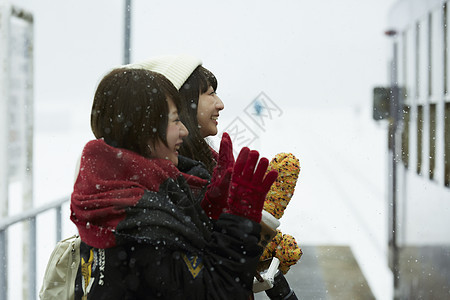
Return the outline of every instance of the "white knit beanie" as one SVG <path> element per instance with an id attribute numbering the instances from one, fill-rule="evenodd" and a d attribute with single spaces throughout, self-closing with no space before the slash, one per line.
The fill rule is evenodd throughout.
<path id="1" fill-rule="evenodd" d="M 198 66 L 202 64 L 202 61 L 199 59 L 189 55 L 181 54 L 183 55 L 169 55 L 154 57 L 147 60 L 132 64 L 126 66 L 132 68 L 140 68 L 159 73 L 165 76 L 172 83 L 178 91 L 187 79 Z"/>

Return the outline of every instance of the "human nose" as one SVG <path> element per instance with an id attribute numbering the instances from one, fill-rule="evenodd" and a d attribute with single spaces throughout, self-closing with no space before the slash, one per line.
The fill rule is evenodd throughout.
<path id="1" fill-rule="evenodd" d="M 219 110 L 219 111 L 224 109 L 224 104 L 222 100 L 217 96 L 217 99 L 215 105 L 217 110 Z"/>
<path id="2" fill-rule="evenodd" d="M 189 132 L 185 125 L 181 122 L 180 135 L 181 137 L 185 137 L 188 136 Z"/>

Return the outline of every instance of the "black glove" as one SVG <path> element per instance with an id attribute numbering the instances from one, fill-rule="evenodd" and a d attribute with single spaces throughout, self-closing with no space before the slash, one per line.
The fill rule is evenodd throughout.
<path id="1" fill-rule="evenodd" d="M 295 294 L 293 290 L 290 287 L 287 281 L 282 272 L 278 271 L 274 279 L 274 286 L 270 289 L 265 291 L 267 296 L 272 300 L 296 300 L 298 299 Z"/>

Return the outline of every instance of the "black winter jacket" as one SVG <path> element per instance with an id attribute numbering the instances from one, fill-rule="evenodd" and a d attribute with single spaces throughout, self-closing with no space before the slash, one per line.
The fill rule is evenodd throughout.
<path id="1" fill-rule="evenodd" d="M 76 280 L 75 299 L 249 299 L 252 294 L 253 278 L 262 249 L 258 244 L 261 228 L 259 224 L 244 218 L 229 214 L 222 214 L 215 224 L 211 223 L 190 191 L 189 176 L 174 171 L 167 163 L 150 160 L 140 161 L 134 154 L 122 149 L 118 155 L 112 147 L 96 142 L 83 155 L 80 171 L 72 197 L 72 219 L 78 226 L 83 242 L 81 248 L 81 262 Z M 146 179 L 139 170 L 145 164 Z M 102 247 L 90 245 L 86 241 L 106 245 Z M 120 165 L 120 172 L 115 172 L 115 165 Z M 95 167 L 86 164 L 95 161 Z M 105 172 L 103 166 L 113 169 Z M 105 175 L 115 179 L 105 180 Z M 120 163 L 112 161 L 120 157 Z M 137 165 L 128 167 L 127 162 Z M 141 195 L 142 186 L 146 187 Z M 118 178 L 124 174 L 126 178 Z M 133 182 L 134 178 L 142 178 Z"/>

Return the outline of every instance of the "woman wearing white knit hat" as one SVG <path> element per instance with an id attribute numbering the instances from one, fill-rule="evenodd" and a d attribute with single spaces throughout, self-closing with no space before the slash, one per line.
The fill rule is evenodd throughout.
<path id="1" fill-rule="evenodd" d="M 191 159 L 202 162 L 211 174 L 218 160 L 217 154 L 208 144 L 205 140 L 206 137 L 216 135 L 218 131 L 217 128 L 220 111 L 224 108 L 224 104 L 216 93 L 218 83 L 216 78 L 212 72 L 202 66 L 202 61 L 195 57 L 184 54 L 179 55 L 173 55 L 157 56 L 141 62 L 130 65 L 136 68 L 142 68 L 160 73 L 170 80 L 179 91 L 182 100 L 182 114 L 179 116 L 190 132 L 189 136 L 184 139 L 184 143 L 180 150 L 180 154 Z"/>
<path id="2" fill-rule="evenodd" d="M 146 69 L 160 73 L 170 80 L 180 93 L 183 107 L 180 118 L 189 130 L 189 136 L 184 138 L 184 142 L 180 150 L 180 163 L 179 168 L 183 169 L 183 165 L 186 161 L 184 157 L 203 163 L 211 174 L 216 166 L 220 168 L 230 168 L 234 162 L 233 153 L 220 157 L 205 141 L 205 137 L 216 135 L 218 131 L 217 129 L 219 114 L 224 107 L 223 103 L 216 93 L 217 87 L 217 80 L 213 73 L 202 66 L 202 61 L 194 56 L 184 55 L 169 55 L 155 57 L 132 65 L 133 67 Z M 226 199 L 227 185 L 223 184 L 223 190 L 215 189 L 218 196 L 213 199 L 205 197 L 201 204 L 208 216 L 213 219 L 217 219 L 226 205 L 222 200 Z M 277 299 L 281 297 L 287 299 L 297 299 L 281 272 L 275 279 L 275 287 L 267 291 L 267 295 L 272 299 Z M 274 229 L 280 222 L 269 213 L 263 210 L 262 220 L 263 227 L 267 229 L 266 233 L 272 230 L 263 224 L 272 224 Z M 296 263 L 301 256 L 301 252 L 292 236 L 286 235 L 296 244 L 285 251 L 295 253 L 295 258 L 289 265 Z M 221 143 L 232 143 L 225 133 Z M 288 162 L 299 169 L 298 160 Z M 270 258 L 266 248 L 264 259 Z M 281 260 L 280 269 L 287 268 Z M 188 164 L 189 168 L 193 169 L 192 164 Z M 294 183 L 291 189 L 293 194 Z"/>

